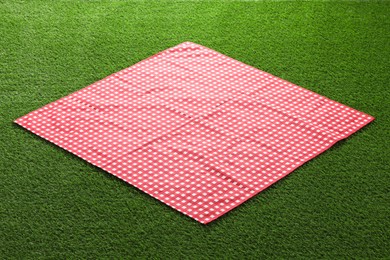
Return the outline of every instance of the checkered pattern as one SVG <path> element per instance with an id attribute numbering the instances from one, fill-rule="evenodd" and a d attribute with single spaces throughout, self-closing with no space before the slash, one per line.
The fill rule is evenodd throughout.
<path id="1" fill-rule="evenodd" d="M 252 197 L 285 176 L 304 163 L 327 149 L 339 140 L 345 138 L 373 120 L 370 116 L 235 60 L 198 44 L 186 42 L 164 51 L 61 99 L 19 118 L 15 122 L 40 136 L 133 185 L 170 206 L 202 223 L 208 223 Z"/>

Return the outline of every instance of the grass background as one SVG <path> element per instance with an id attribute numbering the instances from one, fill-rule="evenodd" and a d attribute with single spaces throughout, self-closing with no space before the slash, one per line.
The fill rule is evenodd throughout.
<path id="1" fill-rule="evenodd" d="M 390 258 L 389 118 L 390 2 L 353 1 L 347 2 L 313 2 L 259 1 L 255 2 L 167 1 L 16 1 L 0 0 L 0 258 L 210 258 L 350 258 Z M 376 121 L 308 163 L 264 192 L 207 226 L 198 223 L 110 175 L 13 124 L 14 119 L 160 51 L 184 41 L 194 41 L 374 116 Z"/>

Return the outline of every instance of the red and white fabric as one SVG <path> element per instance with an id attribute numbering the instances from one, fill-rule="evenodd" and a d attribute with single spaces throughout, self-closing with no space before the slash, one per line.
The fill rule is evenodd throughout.
<path id="1" fill-rule="evenodd" d="M 326 150 L 338 141 L 347 137 L 372 121 L 373 117 L 238 61 L 196 43 L 186 42 L 166 50 L 28 114 L 14 121 L 19 125 L 131 184 L 170 206 L 202 223 L 209 223 L 268 187 L 290 173 L 304 163 Z"/>

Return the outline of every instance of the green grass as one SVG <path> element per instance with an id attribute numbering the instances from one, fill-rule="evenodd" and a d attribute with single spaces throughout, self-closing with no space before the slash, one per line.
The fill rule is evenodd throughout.
<path id="1" fill-rule="evenodd" d="M 76 3 L 72 1 L 22 1 L 0 0 L 0 258 L 210 258 L 390 258 L 390 225 L 389 134 L 390 2 L 310 2 L 260 1 L 256 2 L 166 1 L 93 1 Z M 376 121 L 303 166 L 264 192 L 207 226 L 198 223 L 99 169 L 13 124 L 14 119 L 160 51 L 184 41 L 192 41 L 212 48 L 232 57 L 374 116 Z"/>

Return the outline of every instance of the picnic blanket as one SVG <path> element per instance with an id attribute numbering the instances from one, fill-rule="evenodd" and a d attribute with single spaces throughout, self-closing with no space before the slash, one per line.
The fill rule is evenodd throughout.
<path id="1" fill-rule="evenodd" d="M 347 137 L 372 121 L 373 117 L 226 56 L 208 48 L 191 42 L 185 42 L 155 55 L 17 119 L 17 124 L 112 174 L 179 211 L 202 223 L 209 223 L 252 197 L 287 175 L 304 163 L 326 150 L 338 141 Z"/>

